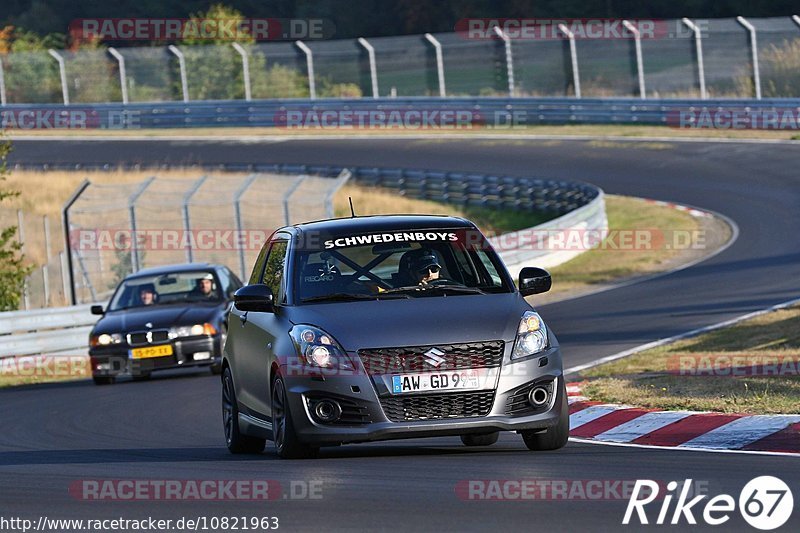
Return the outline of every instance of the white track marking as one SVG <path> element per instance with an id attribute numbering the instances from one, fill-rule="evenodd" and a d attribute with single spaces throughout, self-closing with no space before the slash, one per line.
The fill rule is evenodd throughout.
<path id="1" fill-rule="evenodd" d="M 696 413 L 687 411 L 657 411 L 648 413 L 613 428 L 594 437 L 595 440 L 603 441 L 624 442 L 629 442 Z"/>
<path id="2" fill-rule="evenodd" d="M 570 429 L 572 430 L 601 417 L 622 408 L 621 406 L 611 405 L 596 405 L 594 406 L 588 407 L 570 415 Z"/>
<path id="3" fill-rule="evenodd" d="M 59 135 L 50 136 L 27 135 L 11 136 L 11 140 L 95 141 L 160 140 L 191 140 L 242 143 L 265 142 L 276 142 L 320 140 L 339 140 L 343 141 L 356 140 L 429 140 L 434 139 L 457 140 L 518 140 L 551 141 L 616 141 L 636 143 L 647 142 L 686 143 L 762 144 L 777 144 L 798 145 L 799 141 L 788 139 L 747 139 L 688 137 L 642 137 L 590 135 L 562 135 L 518 134 L 483 134 L 479 133 L 459 134 L 437 133 L 418 133 L 394 135 L 380 135 L 365 133 L 341 133 L 343 134 L 301 135 L 277 135 L 273 134 L 236 136 L 232 135 L 200 135 L 194 136 L 186 135 L 168 136 L 170 135 L 100 136 Z"/>
<path id="4" fill-rule="evenodd" d="M 640 448 L 667 451 L 683 451 L 696 452 L 719 453 L 745 454 L 750 455 L 765 455 L 789 457 L 797 459 L 798 453 L 748 450 L 738 450 L 689 447 L 684 446 L 680 447 L 661 446 L 638 444 L 611 442 L 596 441 L 592 439 L 587 439 L 576 437 L 570 437 L 568 441 L 584 444 L 590 444 L 608 446 L 635 448 Z"/>
<path id="5" fill-rule="evenodd" d="M 741 448 L 779 431 L 794 423 L 800 422 L 800 415 L 756 415 L 747 416 L 737 419 L 686 442 L 678 447 L 712 448 L 717 449 L 732 449 Z"/>

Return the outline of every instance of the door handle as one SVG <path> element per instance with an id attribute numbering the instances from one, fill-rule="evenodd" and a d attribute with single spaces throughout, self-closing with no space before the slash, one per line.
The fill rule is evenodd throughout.
<path id="1" fill-rule="evenodd" d="M 247 312 L 246 312 L 239 316 L 241 322 L 241 326 L 244 327 L 247 321 Z"/>

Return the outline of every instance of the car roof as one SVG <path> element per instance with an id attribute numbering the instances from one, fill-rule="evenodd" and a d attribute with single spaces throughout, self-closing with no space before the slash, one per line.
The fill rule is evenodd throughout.
<path id="1" fill-rule="evenodd" d="M 385 231 L 395 231 L 423 229 L 468 228 L 472 229 L 476 226 L 471 222 L 463 218 L 443 215 L 372 215 L 330 219 L 297 224 L 291 226 L 302 232 L 317 232 L 329 234 L 341 234 L 348 233 L 352 234 Z"/>
<path id="2" fill-rule="evenodd" d="M 126 277 L 126 279 L 132 279 L 149 276 L 178 273 L 183 272 L 204 272 L 221 268 L 221 265 L 205 263 L 187 263 L 183 264 L 177 264 L 154 267 L 143 269 Z"/>

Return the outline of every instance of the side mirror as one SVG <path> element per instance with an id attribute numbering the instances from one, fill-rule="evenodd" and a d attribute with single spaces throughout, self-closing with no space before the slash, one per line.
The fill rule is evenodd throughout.
<path id="1" fill-rule="evenodd" d="M 255 284 L 243 286 L 234 293 L 233 297 L 236 308 L 243 311 L 264 312 L 274 312 L 274 308 L 273 295 L 271 290 L 266 284 Z"/>
<path id="2" fill-rule="evenodd" d="M 94 315 L 104 315 L 104 310 L 102 305 L 92 305 L 90 309 L 91 314 Z"/>
<path id="3" fill-rule="evenodd" d="M 526 267 L 521 270 L 519 276 L 519 291 L 524 296 L 542 293 L 549 291 L 552 285 L 552 281 L 550 273 L 544 269 L 536 267 Z"/>

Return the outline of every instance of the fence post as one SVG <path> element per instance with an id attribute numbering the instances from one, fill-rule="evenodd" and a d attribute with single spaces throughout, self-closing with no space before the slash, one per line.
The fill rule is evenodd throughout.
<path id="1" fill-rule="evenodd" d="M 44 303 L 43 307 L 48 307 L 50 302 L 49 279 L 48 269 L 48 265 L 44 264 L 41 271 L 42 273 L 43 284 L 44 298 Z"/>
<path id="2" fill-rule="evenodd" d="M 497 36 L 501 38 L 504 44 L 507 73 L 509 96 L 514 98 L 515 92 L 514 70 L 511 41 L 507 34 L 501 30 L 498 26 L 494 26 L 494 30 Z"/>
<path id="3" fill-rule="evenodd" d="M 74 305 L 75 302 L 70 300 L 70 289 L 71 285 L 69 280 L 70 276 L 67 275 L 67 263 L 66 254 L 63 252 L 59 252 L 59 261 L 65 305 L 69 305 L 71 303 Z"/>
<path id="4" fill-rule="evenodd" d="M 0 57 L 0 105 L 6 105 L 7 103 L 6 92 L 4 72 L 3 63 Z"/>
<path id="5" fill-rule="evenodd" d="M 432 44 L 435 50 L 437 66 L 438 83 L 439 87 L 440 97 L 446 97 L 446 93 L 444 69 L 443 60 L 442 47 L 439 41 L 430 33 L 426 33 L 425 36 L 426 40 Z"/>
<path id="6" fill-rule="evenodd" d="M 188 85 L 186 66 L 184 54 L 174 45 L 169 45 L 168 49 L 172 53 L 178 58 L 181 82 L 183 98 L 184 103 L 189 101 Z"/>
<path id="7" fill-rule="evenodd" d="M 646 99 L 646 94 L 644 73 L 643 60 L 641 41 L 641 37 L 640 33 L 634 24 L 630 23 L 628 20 L 623 20 L 623 26 L 632 33 L 634 37 L 635 51 L 637 66 L 637 74 L 640 99 Z"/>
<path id="8" fill-rule="evenodd" d="M 348 169 L 344 168 L 336 178 L 336 182 L 330 190 L 326 194 L 324 201 L 325 203 L 326 215 L 329 219 L 334 217 L 334 212 L 333 199 L 335 195 L 344 184 L 351 178 L 352 174 Z"/>
<path id="9" fill-rule="evenodd" d="M 131 262 L 132 272 L 135 273 L 140 269 L 140 263 L 138 250 L 136 233 L 137 229 L 136 225 L 135 204 L 139 197 L 144 193 L 147 188 L 155 179 L 155 177 L 150 177 L 144 181 L 136 191 L 129 197 L 128 206 L 131 229 Z"/>
<path id="10" fill-rule="evenodd" d="M 308 77 L 309 79 L 309 91 L 310 99 L 316 99 L 315 77 L 314 72 L 313 53 L 307 45 L 298 39 L 295 43 L 298 48 L 304 53 L 306 57 Z"/>
<path id="11" fill-rule="evenodd" d="M 247 52 L 239 43 L 233 43 L 232 46 L 238 52 L 242 59 L 243 77 L 245 98 L 246 102 L 251 100 L 251 87 L 249 63 Z"/>
<path id="12" fill-rule="evenodd" d="M 364 38 L 357 38 L 360 45 L 364 47 L 368 54 L 373 98 L 379 98 L 379 92 L 377 74 L 375 51 L 373 46 Z"/>
<path id="13" fill-rule="evenodd" d="M 117 60 L 119 68 L 119 72 L 122 103 L 127 105 L 129 101 L 128 99 L 127 78 L 126 73 L 125 60 L 121 53 L 112 47 L 108 47 L 108 52 Z"/>
<path id="14" fill-rule="evenodd" d="M 64 205 L 62 209 L 62 220 L 65 242 L 65 252 L 67 264 L 67 274 L 69 281 L 69 291 L 65 290 L 65 296 L 71 305 L 77 305 L 77 294 L 75 288 L 75 282 L 72 259 L 69 216 L 69 210 L 85 190 L 90 184 L 90 180 L 84 180 Z"/>
<path id="15" fill-rule="evenodd" d="M 755 97 L 760 100 L 762 96 L 757 44 L 757 36 L 755 27 L 742 16 L 737 16 L 737 20 L 749 33 L 751 48 L 751 53 L 753 68 L 753 77 L 755 89 Z"/>
<path id="16" fill-rule="evenodd" d="M 289 199 L 294 192 L 301 184 L 305 180 L 307 176 L 303 175 L 297 177 L 295 181 L 287 190 L 283 197 L 282 202 L 283 206 L 284 222 L 285 225 L 290 225 Z"/>
<path id="17" fill-rule="evenodd" d="M 184 230 L 187 234 L 186 239 L 187 246 L 186 247 L 187 263 L 193 263 L 193 249 L 192 245 L 193 239 L 189 238 L 191 232 L 191 228 L 189 210 L 189 205 L 191 198 L 208 178 L 208 176 L 206 175 L 199 178 L 184 195 L 182 207 L 183 221 Z"/>
<path id="18" fill-rule="evenodd" d="M 694 33 L 697 57 L 698 61 L 698 71 L 701 95 L 701 99 L 707 99 L 708 95 L 707 95 L 705 79 L 702 40 L 700 28 L 688 18 L 683 18 L 682 22 Z"/>
<path id="19" fill-rule="evenodd" d="M 570 51 L 572 68 L 574 88 L 576 98 L 581 98 L 580 78 L 579 71 L 575 38 L 574 33 L 568 29 L 565 24 L 559 24 L 558 26 L 559 30 L 567 36 L 569 40 Z"/>
<path id="20" fill-rule="evenodd" d="M 240 273 L 241 279 L 246 279 L 246 273 L 245 252 L 243 244 L 246 240 L 241 238 L 242 231 L 242 226 L 240 206 L 240 199 L 253 182 L 259 175 L 257 174 L 252 174 L 247 177 L 243 183 L 235 193 L 233 198 L 234 202 L 234 212 L 237 235 L 239 236 L 238 240 L 239 244 L 239 255 Z"/>
<path id="21" fill-rule="evenodd" d="M 18 221 L 17 228 L 18 241 L 20 245 L 20 251 L 23 255 L 25 251 L 24 215 L 22 209 L 17 209 L 17 217 Z M 27 276 L 23 285 L 23 297 L 24 309 L 27 310 L 30 308 L 30 302 L 28 290 Z"/>
<path id="22" fill-rule="evenodd" d="M 49 218 L 47 215 L 43 215 L 43 224 L 45 245 L 46 261 L 49 262 L 51 258 L 51 240 Z"/>
<path id="23" fill-rule="evenodd" d="M 59 69 L 62 91 L 63 103 L 68 106 L 69 102 L 69 96 L 66 73 L 65 62 L 62 56 L 56 51 L 52 49 L 49 49 L 48 52 L 52 57 L 56 59 L 59 65 Z"/>

